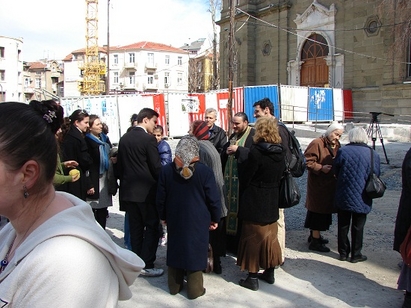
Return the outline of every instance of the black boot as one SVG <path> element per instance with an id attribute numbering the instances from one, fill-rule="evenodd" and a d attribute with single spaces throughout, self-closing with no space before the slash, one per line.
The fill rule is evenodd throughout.
<path id="1" fill-rule="evenodd" d="M 323 252 L 330 252 L 330 249 L 323 244 L 319 238 L 312 238 L 312 240 L 309 246 L 309 249 L 314 251 Z"/>
<path id="2" fill-rule="evenodd" d="M 263 273 L 259 273 L 258 276 L 258 278 L 265 281 L 270 284 L 274 284 L 275 280 L 274 275 L 274 268 L 267 268 Z"/>
<path id="3" fill-rule="evenodd" d="M 248 276 L 245 280 L 243 279 L 242 278 L 239 282 L 240 286 L 241 286 L 248 289 L 255 291 L 257 291 L 259 288 L 258 278 L 256 277 L 250 277 L 250 275 L 248 275 Z"/>
<path id="4" fill-rule="evenodd" d="M 322 236 L 320 236 L 320 241 L 321 239 L 322 244 L 328 244 L 329 242 L 330 241 Z M 310 229 L 310 234 L 307 240 L 308 243 L 311 243 L 313 237 L 312 236 L 312 232 Z"/>
<path id="5" fill-rule="evenodd" d="M 213 272 L 217 274 L 222 274 L 222 270 L 220 258 L 219 256 L 214 256 L 214 261 Z"/>

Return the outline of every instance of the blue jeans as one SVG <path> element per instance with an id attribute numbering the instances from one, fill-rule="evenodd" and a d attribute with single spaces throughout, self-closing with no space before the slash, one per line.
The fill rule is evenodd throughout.
<path id="1" fill-rule="evenodd" d="M 128 212 L 125 212 L 124 225 L 124 244 L 126 249 L 131 250 L 131 245 L 130 232 Z"/>

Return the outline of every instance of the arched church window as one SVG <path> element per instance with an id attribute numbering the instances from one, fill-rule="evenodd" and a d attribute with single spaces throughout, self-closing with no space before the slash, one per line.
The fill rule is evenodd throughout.
<path id="1" fill-rule="evenodd" d="M 301 60 L 311 59 L 314 58 L 327 56 L 329 52 L 328 44 L 324 37 L 318 34 L 313 34 L 308 38 L 304 44 L 302 51 L 301 58 Z"/>

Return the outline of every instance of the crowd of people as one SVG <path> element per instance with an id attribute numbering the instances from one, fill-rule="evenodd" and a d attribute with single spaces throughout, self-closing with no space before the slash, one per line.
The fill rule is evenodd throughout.
<path id="1" fill-rule="evenodd" d="M 217 111 L 211 108 L 205 111 L 203 119 L 192 122 L 187 136 L 182 137 L 173 153 L 164 138 L 164 128 L 157 124 L 158 114 L 154 109 L 144 108 L 130 118 L 130 127 L 120 139 L 118 146 L 114 148 L 107 135 L 108 129 L 97 115 L 89 114 L 84 110 L 76 110 L 67 118 L 63 118 L 63 108 L 54 101 L 33 101 L 28 104 L 9 102 L 0 104 L 0 158 L 1 177 L 0 214 L 11 221 L 0 232 L 0 300 L 17 305 L 34 300 L 49 306 L 57 299 L 70 306 L 74 298 L 85 305 L 114 307 L 117 301 L 131 297 L 129 287 L 138 276 L 155 277 L 163 275 L 164 269 L 155 265 L 158 245 L 167 245 L 167 269 L 169 293 L 175 295 L 184 288 L 186 276 L 187 298 L 194 299 L 206 293 L 203 277 L 207 264 L 209 247 L 212 246 L 213 272 L 222 274 L 221 258 L 229 252 L 237 256 L 237 266 L 248 275 L 239 281 L 240 286 L 255 291 L 259 290 L 259 279 L 272 285 L 275 281 L 275 269 L 285 263 L 285 233 L 284 210 L 279 198 L 281 182 L 290 157 L 288 137 L 291 132 L 274 115 L 274 104 L 266 98 L 254 103 L 255 125 L 251 126 L 247 115 L 241 111 L 232 116 L 232 133 L 229 137 L 224 130 L 216 125 Z M 380 159 L 377 153 L 367 145 L 368 135 L 362 127 L 356 127 L 348 132 L 348 144 L 342 147 L 339 141 L 345 127 L 334 121 L 322 136 L 313 140 L 304 151 L 308 173 L 305 206 L 307 210 L 304 226 L 308 231 L 308 249 L 325 254 L 331 250 L 325 245 L 330 242 L 322 234 L 330 228 L 334 212 L 338 217 L 338 245 L 339 261 L 365 262 L 368 258 L 362 254 L 363 236 L 367 215 L 372 209 L 372 199 L 365 194 L 364 190 L 370 171 L 380 175 Z M 396 226 L 394 249 L 398 250 L 411 223 L 409 212 L 411 155 L 409 151 L 403 163 L 403 189 Z M 113 205 L 112 197 L 118 190 L 120 210 L 126 213 L 124 221 L 124 249 L 114 244 L 104 230 L 109 213 L 108 208 Z M 406 290 L 405 307 L 411 307 L 411 270 L 403 264 L 398 288 Z M 106 292 L 85 292 L 96 284 Z M 80 283 L 70 283 L 78 274 Z"/>

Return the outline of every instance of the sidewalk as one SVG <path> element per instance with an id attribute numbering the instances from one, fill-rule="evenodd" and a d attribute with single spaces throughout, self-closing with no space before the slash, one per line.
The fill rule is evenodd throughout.
<path id="1" fill-rule="evenodd" d="M 131 300 L 119 303 L 119 308 L 145 307 L 311 307 L 401 307 L 403 299 L 403 292 L 396 289 L 396 283 L 399 273 L 398 263 L 401 259 L 400 254 L 392 250 L 394 224 L 401 190 L 400 180 L 402 159 L 409 148 L 410 143 L 393 143 L 387 142 L 385 146 L 391 165 L 386 165 L 381 147 L 378 142 L 376 148 L 380 155 L 384 175 L 390 178 L 389 186 L 384 197 L 374 201 L 373 209 L 366 219 L 363 253 L 368 257 L 368 261 L 354 264 L 338 260 L 337 241 L 337 224 L 335 216 L 330 231 L 323 233 L 330 241 L 331 252 L 322 254 L 309 251 L 307 241 L 308 231 L 303 227 L 306 211 L 304 207 L 305 193 L 300 204 L 285 211 L 286 221 L 286 263 L 275 274 L 276 282 L 272 286 L 260 280 L 260 289 L 256 292 L 238 286 L 238 281 L 247 275 L 240 271 L 233 256 L 222 258 L 223 275 L 204 274 L 204 285 L 207 290 L 205 295 L 195 300 L 188 300 L 185 290 L 175 296 L 169 295 L 167 284 L 166 247 L 158 247 L 156 266 L 165 269 L 165 275 L 155 278 L 138 277 L 131 288 L 134 296 Z M 122 246 L 124 213 L 118 211 L 118 203 L 116 199 L 115 206 L 111 207 L 107 231 L 118 244 Z M 303 149 L 313 138 L 299 138 Z M 392 178 L 399 178 L 399 182 L 392 182 Z M 304 177 L 298 180 L 305 181 Z"/>

